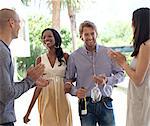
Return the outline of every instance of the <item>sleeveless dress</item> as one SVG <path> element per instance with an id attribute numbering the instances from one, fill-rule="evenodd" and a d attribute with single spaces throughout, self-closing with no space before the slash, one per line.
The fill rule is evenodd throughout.
<path id="1" fill-rule="evenodd" d="M 64 92 L 64 82 L 63 82 L 66 66 L 66 65 L 64 62 L 61 66 L 57 66 L 60 64 L 57 58 L 56 59 L 53 69 L 48 59 L 47 54 L 45 54 L 41 56 L 41 64 L 42 62 L 45 66 L 45 71 L 46 75 L 43 76 L 48 79 L 49 79 L 49 85 L 46 87 L 42 88 L 41 92 L 38 98 L 38 107 L 40 118 L 40 126 L 72 126 L 72 124 L 71 109 L 66 97 L 66 96 Z M 64 61 L 66 60 L 64 59 L 63 59 Z"/>
<path id="2" fill-rule="evenodd" d="M 128 91 L 127 102 L 127 115 L 126 126 L 150 126 L 150 64 L 144 80 L 142 85 L 139 87 L 135 86 L 133 81 L 130 78 L 129 83 Z M 131 66 L 134 70 L 136 66 L 136 59 L 133 59 L 132 64 L 131 62 Z"/>

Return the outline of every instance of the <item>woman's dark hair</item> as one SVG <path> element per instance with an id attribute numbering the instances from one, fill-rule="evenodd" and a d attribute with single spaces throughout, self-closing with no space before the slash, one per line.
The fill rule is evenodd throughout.
<path id="1" fill-rule="evenodd" d="M 148 8 L 140 8 L 138 9 L 133 12 L 132 23 L 132 24 L 134 28 L 133 43 L 134 50 L 132 54 L 130 55 L 132 56 L 136 56 L 138 55 L 141 44 L 146 44 L 143 42 L 146 42 L 150 37 L 150 9 Z"/>
<path id="2" fill-rule="evenodd" d="M 52 32 L 54 36 L 55 42 L 55 46 L 56 52 L 55 51 L 56 54 L 56 58 L 57 56 L 59 63 L 60 61 L 60 63 L 59 67 L 60 66 L 63 64 L 61 63 L 65 61 L 62 59 L 64 56 L 63 50 L 62 50 L 61 46 L 62 40 L 60 35 L 55 29 L 49 28 L 47 28 L 43 30 L 42 35 L 43 37 L 44 32 L 48 30 Z"/>

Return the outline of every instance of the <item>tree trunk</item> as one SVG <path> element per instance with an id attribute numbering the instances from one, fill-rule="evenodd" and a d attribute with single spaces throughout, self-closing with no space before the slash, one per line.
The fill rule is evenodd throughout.
<path id="1" fill-rule="evenodd" d="M 77 36 L 76 29 L 76 15 L 74 6 L 71 6 L 71 4 L 67 4 L 68 12 L 69 17 L 71 25 L 72 41 L 73 46 L 73 50 L 75 50 L 77 48 L 76 45 L 76 34 Z"/>
<path id="2" fill-rule="evenodd" d="M 52 0 L 52 27 L 59 31 L 60 29 L 60 0 Z"/>

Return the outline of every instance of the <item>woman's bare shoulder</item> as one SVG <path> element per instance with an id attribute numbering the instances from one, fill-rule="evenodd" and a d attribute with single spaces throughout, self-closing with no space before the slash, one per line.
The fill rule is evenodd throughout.
<path id="1" fill-rule="evenodd" d="M 144 43 L 146 44 L 142 44 L 140 47 L 139 53 L 144 60 L 145 56 L 148 57 L 150 57 L 150 40 L 149 40 Z"/>
<path id="2" fill-rule="evenodd" d="M 150 47 L 150 39 L 148 40 L 141 45 L 142 50 L 143 49 L 147 49 L 145 48 L 149 49 Z"/>
<path id="3" fill-rule="evenodd" d="M 150 39 L 146 41 L 145 44 L 145 45 L 150 46 Z"/>

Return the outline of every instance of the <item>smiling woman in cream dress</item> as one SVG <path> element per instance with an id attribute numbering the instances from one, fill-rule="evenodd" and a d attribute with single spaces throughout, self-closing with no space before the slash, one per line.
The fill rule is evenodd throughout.
<path id="1" fill-rule="evenodd" d="M 28 118 L 36 100 L 38 97 L 38 107 L 40 118 L 40 126 L 72 126 L 72 119 L 70 106 L 67 100 L 64 89 L 64 80 L 63 82 L 66 67 L 66 63 L 68 55 L 69 54 L 63 53 L 61 46 L 61 40 L 60 36 L 56 30 L 47 28 L 49 29 L 45 29 L 42 33 L 42 37 L 43 43 L 48 50 L 48 52 L 37 58 L 37 64 L 42 62 L 45 66 L 45 71 L 43 77 L 49 80 L 49 84 L 47 87 L 43 88 L 36 88 L 31 102 L 27 112 L 24 118 L 24 122 L 26 123 L 30 121 L 30 119 Z"/>

